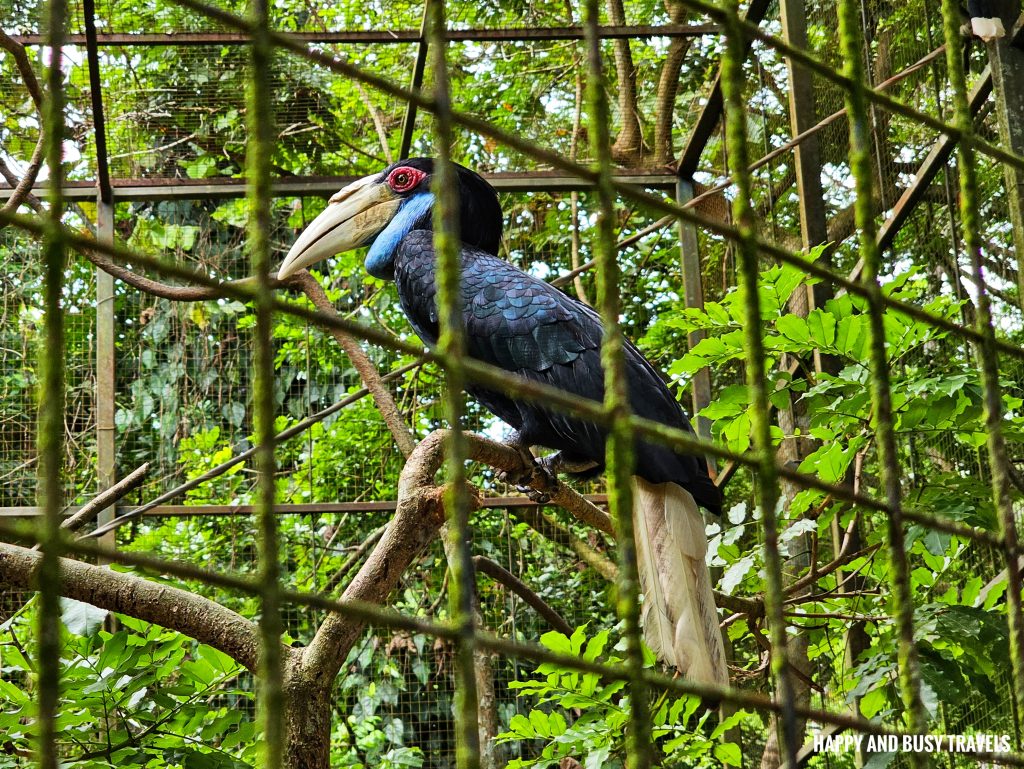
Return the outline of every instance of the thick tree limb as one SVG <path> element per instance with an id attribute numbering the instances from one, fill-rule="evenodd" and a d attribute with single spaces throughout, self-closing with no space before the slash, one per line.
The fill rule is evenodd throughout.
<path id="1" fill-rule="evenodd" d="M 44 107 L 44 101 L 43 92 L 37 77 L 23 45 L 0 29 L 0 48 L 11 54 L 14 60 L 28 92 L 38 112 L 42 115 Z"/>
<path id="2" fill-rule="evenodd" d="M 258 633 L 256 624 L 213 601 L 181 589 L 149 581 L 138 576 L 68 559 L 60 559 L 60 581 L 62 595 L 109 611 L 118 612 L 180 632 L 223 652 L 253 672 L 257 669 L 258 647 Z M 41 560 L 41 553 L 11 544 L 0 543 L 0 583 L 13 587 L 29 590 L 34 589 L 35 572 Z"/>
<path id="3" fill-rule="evenodd" d="M 433 479 L 444 460 L 443 447 L 447 431 L 436 431 L 423 440 L 411 454 L 400 476 L 397 510 L 381 539 L 344 593 L 342 599 L 384 603 L 398 584 L 404 572 L 425 546 L 437 536 L 444 521 L 443 489 L 433 486 Z M 327 617 L 304 652 L 303 667 L 311 682 L 319 686 L 327 686 L 334 680 L 346 655 L 363 631 L 366 623 L 335 613 Z"/>
<path id="4" fill-rule="evenodd" d="M 656 94 L 654 148 L 654 165 L 670 165 L 674 159 L 674 152 L 672 140 L 673 121 L 682 65 L 695 38 L 690 37 L 684 38 L 672 38 L 662 65 Z M 672 24 L 685 23 L 687 15 L 686 7 L 678 0 L 667 0 L 665 4 Z"/>
<path id="5" fill-rule="evenodd" d="M 612 158 L 619 164 L 630 166 L 639 166 L 645 151 L 637 94 L 636 68 L 634 64 L 628 39 L 615 39 L 613 43 L 616 61 L 618 102 L 621 126 L 611 149 Z M 622 0 L 608 0 L 607 5 L 609 17 L 613 25 L 626 25 L 626 19 Z"/>

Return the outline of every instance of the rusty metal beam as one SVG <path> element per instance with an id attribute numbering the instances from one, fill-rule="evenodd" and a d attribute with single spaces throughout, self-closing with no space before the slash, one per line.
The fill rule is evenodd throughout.
<path id="1" fill-rule="evenodd" d="M 102 33 L 97 35 L 97 43 L 100 47 L 119 46 L 172 46 L 241 45 L 250 43 L 250 36 L 237 33 L 205 32 L 174 32 L 170 33 Z M 537 28 L 508 28 L 447 30 L 446 35 L 449 41 L 470 42 L 511 42 L 584 40 L 583 27 L 574 26 Z M 407 44 L 420 42 L 422 35 L 419 30 L 347 30 L 331 32 L 304 32 L 288 33 L 293 37 L 310 43 L 335 44 Z M 607 25 L 599 28 L 599 36 L 606 39 L 698 37 L 718 33 L 718 27 L 713 24 L 684 25 L 671 24 L 667 25 Z M 38 34 L 10 35 L 15 40 L 23 45 L 45 45 L 45 36 Z M 65 37 L 67 45 L 86 45 L 86 35 L 72 34 Z"/>
<path id="2" fill-rule="evenodd" d="M 246 181 L 240 178 L 181 179 L 177 178 L 149 179 L 112 179 L 112 188 L 119 202 L 201 199 L 227 199 L 245 197 Z M 593 185 L 584 180 L 555 171 L 484 173 L 485 178 L 500 192 L 553 192 L 582 191 L 592 189 Z M 328 197 L 359 177 L 352 176 L 308 177 L 277 177 L 272 183 L 274 194 L 279 197 L 302 196 L 317 196 Z M 617 180 L 644 188 L 671 191 L 675 189 L 676 179 L 675 174 L 644 169 L 626 169 L 616 174 Z M 70 201 L 95 200 L 96 181 L 66 182 L 64 190 L 65 198 Z M 12 193 L 12 187 L 0 185 L 0 201 L 6 200 Z M 42 195 L 46 192 L 41 188 L 34 188 L 32 192 Z"/>
<path id="3" fill-rule="evenodd" d="M 919 167 L 914 180 L 895 203 L 889 216 L 879 229 L 877 235 L 877 242 L 882 250 L 888 249 L 892 244 L 896 236 L 926 192 L 934 178 L 946 165 L 956 146 L 956 142 L 947 135 L 941 135 Z M 992 92 L 993 81 L 991 67 L 986 69 L 969 95 L 969 104 L 972 115 L 977 115 Z"/>

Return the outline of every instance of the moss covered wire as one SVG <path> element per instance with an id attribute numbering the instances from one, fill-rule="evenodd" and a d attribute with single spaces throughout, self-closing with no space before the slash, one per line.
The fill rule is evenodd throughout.
<path id="1" fill-rule="evenodd" d="M 1024 709 L 1024 621 L 1021 604 L 1021 580 L 1018 551 L 1019 540 L 1013 508 L 1009 463 L 1003 426 L 1003 407 L 999 383 L 998 353 L 993 343 L 995 336 L 982 252 L 980 210 L 974 128 L 968 101 L 966 77 L 957 46 L 959 41 L 959 20 L 957 3 L 943 0 L 942 6 L 949 78 L 953 97 L 954 119 L 963 136 L 959 149 L 960 212 L 964 246 L 970 258 L 973 281 L 977 290 L 975 324 L 982 337 L 975 348 L 983 389 L 984 420 L 994 501 L 1003 541 L 1002 547 L 1007 573 L 1007 608 L 1014 687 L 1018 709 Z"/>
<path id="2" fill-rule="evenodd" d="M 43 552 L 36 578 L 39 600 L 37 618 L 37 669 L 38 673 L 37 760 L 41 769 L 57 769 L 58 759 L 55 737 L 59 698 L 61 646 L 60 629 L 60 606 L 61 584 L 58 561 L 62 553 L 60 527 L 62 514 L 61 467 L 64 426 L 64 327 L 62 301 L 66 255 L 61 218 L 64 210 L 62 165 L 64 132 L 63 47 L 67 9 L 65 0 L 52 0 L 48 3 L 47 34 L 51 55 L 46 78 L 47 86 L 44 107 L 44 137 L 49 178 L 48 197 L 49 208 L 44 219 L 44 292 L 45 314 L 44 342 L 38 350 L 40 378 L 38 421 L 39 502 L 44 514 L 39 518 L 36 536 Z"/>
<path id="3" fill-rule="evenodd" d="M 726 146 L 734 172 L 736 194 L 733 204 L 733 217 L 738 228 L 739 284 L 744 301 L 745 364 L 750 395 L 757 498 L 763 528 L 766 583 L 765 597 L 771 644 L 771 668 L 783 707 L 780 723 L 780 745 L 788 765 L 795 766 L 800 739 L 794 707 L 794 689 L 789 668 L 785 618 L 783 614 L 783 582 L 781 557 L 779 552 L 777 510 L 780 497 L 779 481 L 771 432 L 768 385 L 759 286 L 759 257 L 756 241 L 756 221 L 751 202 L 752 188 L 746 126 L 747 114 L 743 96 L 743 40 L 737 3 L 729 1 L 724 25 L 725 45 L 722 56 L 721 81 L 725 110 Z"/>
<path id="4" fill-rule="evenodd" d="M 598 0 L 587 0 L 583 9 L 586 42 L 588 126 L 592 153 L 596 160 L 597 179 L 596 194 L 599 207 L 594 248 L 597 271 L 598 306 L 604 329 L 601 356 L 604 379 L 604 410 L 609 420 L 606 447 L 606 472 L 609 512 L 616 526 L 619 562 L 616 609 L 622 623 L 626 647 L 626 664 L 630 674 L 630 719 L 626 739 L 628 769 L 644 769 L 652 764 L 651 725 L 647 687 L 643 677 L 644 655 L 640 622 L 639 577 L 633 515 L 634 430 L 631 426 L 622 332 L 619 322 L 619 275 L 615 234 L 615 193 L 612 181 L 611 142 L 609 132 L 611 118 L 606 89 L 598 28 L 600 11 Z"/>
<path id="5" fill-rule="evenodd" d="M 457 629 L 458 642 L 456 672 L 456 759 L 460 769 L 476 769 L 481 764 L 478 728 L 478 701 L 474 666 L 475 636 L 473 604 L 474 580 L 469 523 L 470 502 L 465 470 L 466 448 L 462 425 L 467 378 L 464 365 L 466 346 L 460 299 L 460 238 L 457 175 L 450 156 L 454 138 L 446 55 L 447 46 L 444 0 L 428 0 L 427 5 L 427 36 L 433 63 L 436 144 L 433 189 L 436 201 L 434 209 L 434 237 L 437 266 L 436 272 L 439 336 L 437 348 L 442 357 L 446 375 L 445 409 L 450 428 L 446 448 L 447 489 L 445 495 L 445 505 L 456 557 L 450 563 L 452 620 Z"/>
<path id="6" fill-rule="evenodd" d="M 257 709 L 262 735 L 262 763 L 269 769 L 278 769 L 283 765 L 285 750 L 285 695 L 283 687 L 282 633 L 279 539 L 277 521 L 274 509 L 276 473 L 274 415 L 273 293 L 269 278 L 271 265 L 272 196 L 270 182 L 271 159 L 275 135 L 271 83 L 274 48 L 267 35 L 270 24 L 268 0 L 252 0 L 250 7 L 253 29 L 251 52 L 251 75 L 248 81 L 247 110 L 248 131 L 247 168 L 249 215 L 248 246 L 251 270 L 255 285 L 254 308 L 256 316 L 254 367 L 254 397 L 253 418 L 257 447 L 255 459 L 257 474 L 256 512 L 258 531 L 258 577 L 260 604 L 259 628 L 260 644 Z"/>
<path id="7" fill-rule="evenodd" d="M 851 144 L 850 163 L 856 190 L 855 213 L 859 236 L 860 253 L 864 263 L 862 281 L 867 291 L 869 323 L 871 389 L 881 482 L 888 510 L 887 536 L 898 643 L 900 692 L 906 712 L 905 718 L 912 732 L 925 732 L 927 723 L 921 692 L 920 672 L 913 627 L 913 603 L 910 585 L 910 572 L 903 527 L 904 521 L 891 397 L 891 381 L 885 344 L 884 305 L 878 279 L 881 269 L 881 253 L 877 244 L 873 208 L 873 182 L 868 107 L 865 95 L 863 55 L 864 48 L 859 21 L 859 10 L 852 0 L 839 0 L 839 28 L 846 75 L 852 85 L 846 93 Z M 921 753 L 910 753 L 911 765 L 922 766 L 927 762 Z"/>
<path id="8" fill-rule="evenodd" d="M 36 535 L 42 551 L 42 559 L 36 575 L 39 603 L 37 618 L 39 706 L 37 736 L 38 763 L 44 769 L 56 769 L 58 763 L 55 740 L 60 684 L 60 574 L 57 560 L 60 556 L 61 480 L 60 464 L 65 406 L 65 361 L 63 354 L 65 331 L 61 301 L 65 279 L 66 246 L 60 221 L 63 210 L 63 138 L 65 134 L 65 94 L 63 90 L 63 39 L 68 9 L 66 0 L 49 0 L 46 35 L 50 50 L 43 118 L 46 147 L 46 163 L 49 174 L 48 193 L 49 208 L 44 219 L 45 230 L 43 239 L 45 324 L 43 343 L 39 349 L 39 504 L 43 510 Z"/>

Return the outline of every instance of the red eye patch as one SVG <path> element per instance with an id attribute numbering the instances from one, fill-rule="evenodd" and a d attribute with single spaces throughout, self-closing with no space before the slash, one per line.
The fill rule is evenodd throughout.
<path id="1" fill-rule="evenodd" d="M 387 178 L 387 182 L 391 189 L 399 193 L 406 192 L 417 186 L 426 175 L 424 172 L 418 169 L 406 166 L 400 166 L 392 171 Z"/>

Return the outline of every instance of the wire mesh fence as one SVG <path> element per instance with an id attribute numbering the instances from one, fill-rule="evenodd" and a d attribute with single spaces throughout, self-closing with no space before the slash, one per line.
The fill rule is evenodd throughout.
<path id="1" fill-rule="evenodd" d="M 112 217 L 125 250 L 77 236 L 72 228 L 90 218 L 63 203 L 64 99 L 84 113 L 84 85 L 51 68 L 49 91 L 50 218 L 33 220 L 3 212 L 5 251 L 44 249 L 9 267 L 3 283 L 3 406 L 0 506 L 43 508 L 38 527 L 4 531 L 40 543 L 37 755 L 42 766 L 58 765 L 60 555 L 84 554 L 151 569 L 259 622 L 257 649 L 220 703 L 258 724 L 265 764 L 296 763 L 296 735 L 282 698 L 296 696 L 290 644 L 315 650 L 330 616 L 373 623 L 348 650 L 336 689 L 334 740 L 359 752 L 378 739 L 433 767 L 491 762 L 480 726 L 493 714 L 506 727 L 524 706 L 507 685 L 531 676 L 536 660 L 626 683 L 626 766 L 652 763 L 651 728 L 663 692 L 780 716 L 779 757 L 797 765 L 802 721 L 861 732 L 925 732 L 930 718 L 951 733 L 970 728 L 1013 735 L 1013 753 L 982 759 L 1020 765 L 1021 617 L 1013 467 L 1022 355 L 1004 167 L 1024 168 L 1024 159 L 1002 146 L 992 113 L 971 109 L 969 90 L 985 79 L 977 50 L 965 80 L 953 4 L 912 3 L 888 10 L 869 3 L 814 4 L 807 14 L 810 54 L 786 46 L 778 8 L 767 7 L 764 25 L 744 24 L 737 6 L 684 1 L 693 21 L 714 20 L 721 33 L 692 37 L 695 66 L 684 75 L 683 124 L 709 101 L 703 74 L 720 60 L 724 124 L 700 153 L 696 176 L 703 205 L 682 207 L 614 179 L 610 125 L 622 125 L 605 92 L 615 43 L 599 40 L 598 24 L 648 22 L 631 3 L 622 22 L 587 3 L 585 42 L 445 43 L 448 29 L 580 23 L 561 7 L 486 8 L 428 3 L 430 63 L 424 94 L 404 90 L 415 45 L 383 61 L 372 48 L 307 47 L 270 30 L 362 29 L 361 16 L 285 18 L 256 2 L 245 18 L 191 1 L 137 14 L 100 3 L 97 14 L 126 25 L 102 31 L 222 30 L 251 35 L 250 46 L 188 49 L 182 93 L 148 87 L 144 75 L 109 97 L 111 170 L 119 177 L 247 175 L 247 200 L 117 204 Z M 496 172 L 553 166 L 589 187 L 585 193 L 507 196 L 504 254 L 600 308 L 606 328 L 642 332 L 649 319 L 679 310 L 678 241 L 657 219 L 696 228 L 705 301 L 730 311 L 743 334 L 740 356 L 695 357 L 669 371 L 682 384 L 710 362 L 717 394 L 745 380 L 750 417 L 741 435 L 716 427 L 712 442 L 630 417 L 624 401 L 619 334 L 605 338 L 606 402 L 592 405 L 525 384 L 467 358 L 456 306 L 458 261 L 444 158 L 482 145 Z M 736 667 L 756 664 L 767 646 L 772 681 L 736 678 L 728 690 L 668 677 L 644 666 L 628 478 L 635 433 L 715 457 L 740 499 L 757 506 L 756 524 L 736 507 L 717 525 L 720 537 L 760 544 L 765 589 L 757 631 L 732 639 Z M 420 357 L 386 291 L 350 278 L 360 267 L 344 256 L 323 276 L 337 315 L 273 299 L 268 271 L 308 217 L 309 200 L 271 197 L 271 144 L 311 175 L 374 171 L 394 147 L 407 100 L 433 116 L 413 137 L 413 146 L 441 157 L 437 194 L 440 343 L 426 364 L 407 369 Z M 460 480 L 471 476 L 490 498 L 510 493 L 489 469 L 467 477 L 465 429 L 499 431 L 493 419 L 462 400 L 467 381 L 588 416 L 610 432 L 606 492 L 618 537 L 596 536 L 577 523 L 540 536 L 533 507 L 472 511 Z M 830 287 L 829 301 L 847 304 L 846 342 L 860 370 L 861 391 L 834 394 L 869 403 L 871 439 L 853 454 L 875 457 L 875 477 L 809 474 L 801 463 L 779 463 L 773 422 L 787 335 L 764 321 L 780 289 L 764 269 L 783 266 Z M 150 460 L 156 468 L 131 501 L 145 502 L 247 450 L 257 458 L 187 492 L 191 505 L 251 505 L 254 517 L 142 517 L 121 530 L 120 549 L 96 548 L 58 536 L 64 505 L 85 502 L 95 491 L 93 274 L 77 251 L 98 252 L 162 278 L 193 280 L 212 289 L 211 299 L 185 304 L 118 287 L 117 461 L 124 470 Z M 390 514 L 368 504 L 402 499 L 402 453 L 369 397 L 285 441 L 272 436 L 342 399 L 358 395 L 365 381 L 333 343 L 331 328 L 355 337 L 377 372 L 395 374 L 387 389 L 417 439 L 447 425 L 449 550 L 437 543 L 411 561 L 388 610 L 323 598 L 354 574 Z M 947 631 L 931 597 L 956 588 L 938 583 L 913 593 L 913 570 L 947 557 L 952 537 L 960 544 L 955 557 L 977 566 L 976 607 L 1005 606 L 1007 657 L 987 712 L 964 704 L 929 716 L 936 664 L 920 641 Z M 864 625 L 858 599 L 829 603 L 851 586 L 856 594 L 892 593 L 893 616 L 868 618 L 873 634 L 898 636 L 899 659 L 886 670 L 907 712 L 870 710 L 839 673 L 854 642 L 848 634 L 813 651 L 814 708 L 802 703 L 793 628 L 848 610 L 850 627 Z M 787 64 L 810 64 L 814 115 L 845 115 L 817 129 L 830 250 L 816 263 L 800 250 L 805 209 L 793 191 L 799 147 L 790 118 Z M 619 663 L 603 665 L 532 644 L 547 627 L 507 588 L 482 580 L 472 554 L 501 564 L 589 634 L 609 630 L 623 639 Z M 885 514 L 866 527 L 865 559 L 886 558 L 892 570 L 889 583 L 842 572 L 807 601 L 791 589 L 805 569 L 843 555 L 851 515 Z M 906 383 L 953 370 L 946 423 L 924 423 Z M 504 120 L 493 90 L 525 75 L 535 79 L 533 120 Z M 835 542 L 816 541 L 810 557 L 789 534 L 798 504 L 834 519 Z M 329 155 L 302 137 L 326 128 L 355 103 L 361 105 L 346 152 Z M 956 168 L 942 164 L 912 207 L 900 203 L 943 136 L 958 146 Z M 991 495 L 985 506 L 929 496 L 929 467 L 962 477 L 964 498 Z M 568 574 L 557 570 L 569 542 L 587 542 L 596 559 L 618 552 L 619 566 L 601 577 L 576 547 Z M 53 0 L 47 44 L 59 52 L 78 15 Z M 364 503 L 368 509 L 279 516 L 274 505 Z M 600 592 L 617 570 L 615 600 L 602 607 L 575 604 L 565 596 Z M 423 6 L 395 4 L 393 26 L 417 27 Z M 825 396 L 839 373 L 817 360 L 812 381 Z M 16 4 L 12 23 L 27 35 L 41 14 Z M 653 73 L 653 53 L 671 40 L 638 44 L 634 56 Z M 23 608 L 27 593 L 4 593 L 3 619 Z M 29 384 L 42 389 L 38 453 Z M 571 65 L 545 66 L 557 47 L 574 49 Z M 529 742 L 519 740 L 501 758 L 534 758 Z M 96 153 L 88 150 L 67 176 L 89 173 Z M 112 51 L 106 63 L 131 68 L 131 52 Z M 471 533 L 486 530 L 487 552 L 470 549 Z M 878 245 L 894 217 L 902 217 L 895 239 Z M 826 441 L 811 412 L 803 429 Z M 484 53 L 497 65 L 485 71 L 471 64 Z M 928 759 L 912 752 L 899 760 L 920 766 Z M 489 657 L 491 693 L 479 672 Z M 920 34 L 894 36 L 913 20 Z M 646 233 L 624 250 L 614 241 Z M 380 458 L 368 467 L 354 447 Z M 914 264 L 924 241 L 932 258 Z M 245 132 L 229 112 L 247 113 Z M 24 140 L 30 124 L 8 131 Z"/>

